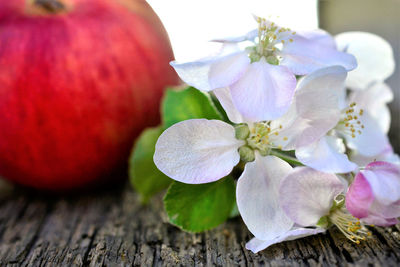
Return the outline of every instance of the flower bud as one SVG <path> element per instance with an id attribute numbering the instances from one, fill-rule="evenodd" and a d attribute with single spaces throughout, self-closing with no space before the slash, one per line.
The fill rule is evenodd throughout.
<path id="1" fill-rule="evenodd" d="M 279 59 L 275 56 L 268 56 L 266 59 L 269 64 L 274 65 L 279 65 Z"/>
<path id="2" fill-rule="evenodd" d="M 235 127 L 235 135 L 236 139 L 242 140 L 246 140 L 250 133 L 249 127 L 245 124 L 240 124 Z"/>
<path id="3" fill-rule="evenodd" d="M 239 148 L 239 151 L 240 159 L 245 162 L 251 162 L 255 160 L 255 154 L 253 150 L 249 147 L 247 146 L 243 146 Z"/>

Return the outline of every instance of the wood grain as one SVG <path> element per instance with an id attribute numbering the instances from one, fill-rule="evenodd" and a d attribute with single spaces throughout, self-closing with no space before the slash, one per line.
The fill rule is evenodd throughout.
<path id="1" fill-rule="evenodd" d="M 110 189 L 102 189 L 91 193 L 83 192 L 74 196 L 55 197 L 32 192 L 17 188 L 9 192 L 8 196 L 4 194 L 0 207 L 0 266 L 216 266 L 330 266 L 334 265 L 343 266 L 400 266 L 400 226 L 389 228 L 372 228 L 373 238 L 358 245 L 349 242 L 335 229 L 330 229 L 328 233 L 275 245 L 260 253 L 254 254 L 244 248 L 246 242 L 252 237 L 239 218 L 232 219 L 215 229 L 201 234 L 191 234 L 183 232 L 168 223 L 163 210 L 161 196 L 156 197 L 148 206 L 140 206 L 136 195 L 128 185 Z"/>

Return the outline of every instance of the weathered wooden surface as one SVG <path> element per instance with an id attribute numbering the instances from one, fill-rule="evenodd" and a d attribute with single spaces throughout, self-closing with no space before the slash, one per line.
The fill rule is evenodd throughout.
<path id="1" fill-rule="evenodd" d="M 258 254 L 254 254 L 244 248 L 245 244 L 251 237 L 239 218 L 233 219 L 214 230 L 201 234 L 193 234 L 185 233 L 167 223 L 163 212 L 161 198 L 157 198 L 147 207 L 141 206 L 137 200 L 137 196 L 128 186 L 72 196 L 54 197 L 19 189 L 12 190 L 8 194 L 3 192 L 0 207 L 0 266 L 173 266 L 177 265 L 188 266 L 212 266 L 217 265 L 238 266 L 256 266 L 260 265 L 283 266 L 329 266 L 334 265 L 345 266 L 349 265 L 364 266 L 371 264 L 378 266 L 400 266 L 400 226 L 385 229 L 379 228 L 371 229 L 375 238 L 357 245 L 350 243 L 335 229 L 317 236 L 275 245 Z"/>

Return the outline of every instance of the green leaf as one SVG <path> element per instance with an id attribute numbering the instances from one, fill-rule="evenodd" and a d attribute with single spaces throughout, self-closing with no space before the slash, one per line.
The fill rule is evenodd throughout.
<path id="1" fill-rule="evenodd" d="M 204 184 L 186 184 L 177 182 L 173 182 L 169 188 L 164 199 L 165 208 L 171 223 L 189 232 L 199 232 L 210 229 L 219 225 L 229 218 L 235 202 L 235 186 L 232 177 L 229 176 L 216 182 Z"/>
<path id="2" fill-rule="evenodd" d="M 230 121 L 225 110 L 222 106 L 218 99 L 217 98 L 214 93 L 210 93 L 210 96 L 214 105 L 219 113 L 220 113 L 223 119 L 223 121 L 228 122 Z"/>
<path id="3" fill-rule="evenodd" d="M 209 119 L 215 119 L 222 120 L 223 118 L 216 108 L 211 99 L 209 95 L 202 92 L 192 87 L 188 87 L 186 89 L 179 91 L 168 89 L 164 98 L 162 105 L 162 115 L 164 127 L 167 128 L 178 122 L 190 119 L 202 118 Z"/>
<path id="4" fill-rule="evenodd" d="M 238 209 L 238 207 L 236 203 L 236 202 L 235 200 L 234 205 L 230 213 L 229 218 L 234 218 L 240 215 L 240 213 Z"/>
<path id="5" fill-rule="evenodd" d="M 131 183 L 135 189 L 141 196 L 142 202 L 147 202 L 151 196 L 163 189 L 167 188 L 172 181 L 171 179 L 158 170 L 153 161 L 153 157 L 155 150 L 156 141 L 163 131 L 163 127 L 159 127 L 155 128 L 149 128 L 144 131 L 137 140 L 137 141 L 129 159 L 129 174 Z"/>

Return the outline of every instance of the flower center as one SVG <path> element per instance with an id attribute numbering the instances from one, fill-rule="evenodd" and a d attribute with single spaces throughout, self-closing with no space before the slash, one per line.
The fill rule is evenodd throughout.
<path id="1" fill-rule="evenodd" d="M 371 232 L 356 218 L 354 217 L 342 207 L 338 209 L 333 210 L 329 215 L 329 220 L 332 224 L 336 225 L 341 232 L 350 240 L 355 243 L 358 244 L 363 240 L 370 236 L 371 236 Z"/>
<path id="2" fill-rule="evenodd" d="M 363 115 L 364 111 L 363 109 L 357 109 L 356 107 L 356 103 L 354 102 L 349 105 L 349 107 L 342 111 L 342 119 L 335 128 L 337 130 L 344 135 L 348 135 L 352 137 L 352 138 L 356 138 L 357 135 L 361 135 L 364 128 L 364 126 L 361 121 L 360 119 Z"/>
<path id="3" fill-rule="evenodd" d="M 245 145 L 239 148 L 239 154 L 241 155 L 241 159 L 246 162 L 253 161 L 255 157 L 254 152 L 257 149 L 262 156 L 270 155 L 271 149 L 279 149 L 283 148 L 279 145 L 274 144 L 279 137 L 280 139 L 279 132 L 282 128 L 282 125 L 271 127 L 271 123 L 268 121 L 254 123 L 250 128 L 245 124 L 241 124 L 236 127 L 236 138 L 242 140 L 247 141 Z M 287 137 L 283 137 L 283 140 L 287 140 Z"/>
<path id="4" fill-rule="evenodd" d="M 280 50 L 282 46 L 289 42 L 293 42 L 292 36 L 296 34 L 288 28 L 283 28 L 278 26 L 273 22 L 268 21 L 263 18 L 257 17 L 258 29 L 258 45 L 249 48 L 250 51 L 249 56 L 252 62 L 257 62 L 263 57 L 265 57 L 266 61 L 271 64 L 275 65 L 279 65 L 281 58 L 277 53 L 277 50 Z"/>
<path id="5" fill-rule="evenodd" d="M 254 149 L 256 149 L 260 151 L 261 155 L 265 156 L 269 154 L 269 151 L 273 148 L 279 148 L 273 144 L 274 137 L 275 137 L 279 135 L 279 129 L 283 128 L 280 125 L 278 129 L 271 129 L 269 122 L 259 122 L 254 124 L 254 126 L 251 130 L 249 135 L 246 141 L 247 141 L 248 146 Z"/>

